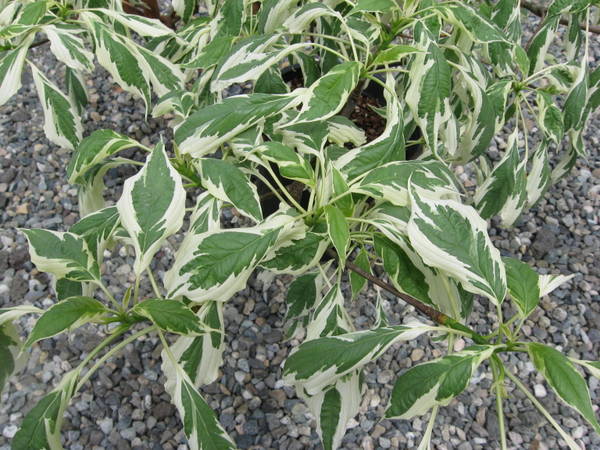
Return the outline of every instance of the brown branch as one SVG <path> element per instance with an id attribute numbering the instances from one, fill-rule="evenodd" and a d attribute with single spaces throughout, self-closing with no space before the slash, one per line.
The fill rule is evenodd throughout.
<path id="1" fill-rule="evenodd" d="M 521 0 L 521 7 L 542 18 L 546 17 L 547 10 L 546 8 L 533 2 L 525 0 Z M 592 33 L 596 34 L 600 34 L 600 26 L 590 24 L 588 28 L 584 23 L 579 26 L 585 31 L 586 30 Z M 569 25 L 569 21 L 567 19 L 561 18 L 560 23 L 564 25 Z"/>
<path id="2" fill-rule="evenodd" d="M 45 44 L 49 42 L 49 39 L 43 39 L 37 42 L 32 43 L 29 47 L 29 49 L 37 47 Z"/>
<path id="3" fill-rule="evenodd" d="M 488 339 L 471 329 L 427 304 L 422 302 L 411 296 L 401 292 L 388 283 L 365 271 L 355 264 L 347 260 L 345 266 L 347 269 L 354 272 L 378 286 L 401 299 L 412 306 L 431 320 L 439 324 L 462 332 L 468 334 L 475 343 L 482 344 L 489 344 Z M 334 250 L 330 248 L 327 253 L 337 260 L 338 256 Z"/>

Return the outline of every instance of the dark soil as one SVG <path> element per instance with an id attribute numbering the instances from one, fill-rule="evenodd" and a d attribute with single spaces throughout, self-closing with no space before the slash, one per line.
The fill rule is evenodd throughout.
<path id="1" fill-rule="evenodd" d="M 364 130 L 367 138 L 367 142 L 370 142 L 375 139 L 383 133 L 386 124 L 385 119 L 380 116 L 373 108 L 381 107 L 375 98 L 360 95 L 358 98 L 350 115 L 350 119 L 359 127 Z"/>

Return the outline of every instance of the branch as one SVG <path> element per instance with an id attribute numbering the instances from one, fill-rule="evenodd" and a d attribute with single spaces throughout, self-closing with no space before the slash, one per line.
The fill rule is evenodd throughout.
<path id="1" fill-rule="evenodd" d="M 355 264 L 347 260 L 345 266 L 347 269 L 354 272 L 378 286 L 401 299 L 412 306 L 431 320 L 439 324 L 462 332 L 468 334 L 475 343 L 480 344 L 487 344 L 489 343 L 487 338 L 477 333 L 473 330 L 427 304 L 422 302 L 411 296 L 401 292 L 396 289 L 391 285 L 365 271 Z M 338 255 L 334 250 L 330 248 L 327 253 L 337 259 Z"/>
<path id="2" fill-rule="evenodd" d="M 533 2 L 526 0 L 521 0 L 521 7 L 542 18 L 546 16 L 547 10 L 546 8 Z M 580 27 L 581 28 L 595 34 L 600 34 L 600 26 L 596 25 L 590 25 L 587 29 L 585 24 L 581 24 Z M 564 25 L 569 25 L 569 21 L 561 17 L 560 23 Z"/>

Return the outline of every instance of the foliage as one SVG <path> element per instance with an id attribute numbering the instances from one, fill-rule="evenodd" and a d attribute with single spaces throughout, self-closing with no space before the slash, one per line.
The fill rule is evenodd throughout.
<path id="1" fill-rule="evenodd" d="M 557 395 L 600 433 L 586 383 L 576 364 L 599 376 L 598 362 L 575 360 L 542 343 L 521 341 L 520 328 L 541 299 L 570 277 L 540 275 L 526 263 L 501 256 L 488 237 L 486 220 L 498 215 L 505 227 L 513 224 L 524 209 L 535 204 L 553 182 L 566 175 L 585 150 L 582 138 L 589 115 L 600 103 L 600 70 L 588 68 L 588 27 L 598 13 L 598 1 L 552 1 L 533 36 L 528 38 L 520 25 L 525 15 L 519 1 L 271 0 L 172 1 L 177 18 L 174 30 L 155 19 L 125 13 L 117 0 L 0 1 L 0 104 L 4 104 L 21 86 L 22 71 L 29 65 L 43 109 L 46 136 L 56 145 L 74 150 L 66 177 L 79 188 L 81 220 L 66 231 L 24 230 L 36 268 L 54 276 L 57 303 L 45 311 L 26 304 L 0 310 L 0 382 L 4 383 L 34 342 L 92 323 L 106 325 L 108 337 L 29 412 L 13 441 L 14 449 L 60 448 L 60 428 L 65 408 L 101 364 L 138 337 L 155 332 L 160 337 L 166 388 L 179 412 L 191 449 L 235 448 L 197 388 L 217 379 L 224 349 L 223 307 L 257 269 L 297 276 L 288 289 L 289 336 L 305 337 L 285 362 L 284 378 L 310 406 L 326 450 L 340 446 L 348 420 L 357 414 L 364 388 L 361 370 L 395 344 L 426 334 L 448 343 L 448 354 L 398 374 L 386 416 L 403 420 L 431 411 L 430 425 L 420 448 L 428 448 L 436 413 L 467 387 L 476 371 L 492 369 L 503 449 L 506 445 L 502 407 L 506 376 L 533 398 L 505 364 L 505 354 L 524 351 Z M 122 89 L 141 99 L 148 115 L 170 119 L 174 141 L 159 141 L 151 148 L 111 130 L 98 130 L 83 138 L 82 118 L 86 108 L 86 79 L 98 63 Z M 378 323 L 371 329 L 358 331 L 348 315 L 342 279 L 349 268 L 353 297 L 359 294 L 368 279 L 413 305 L 434 323 L 390 324 L 378 302 Z M 135 282 L 115 297 L 103 281 L 102 261 L 117 246 L 131 246 L 135 252 Z M 105 205 L 103 177 L 112 166 L 138 163 L 119 154 L 130 147 L 148 154 L 142 168 L 124 183 L 122 195 L 114 207 Z M 386 125 L 381 134 L 372 140 L 348 116 L 365 89 L 380 90 L 382 99 L 374 111 Z M 31 49 L 46 42 L 66 72 L 60 87 L 30 60 Z M 152 272 L 152 259 L 187 222 L 170 271 L 157 283 Z M 467 325 L 474 294 L 497 315 L 483 336 Z M 27 340 L 22 343 L 12 321 L 27 313 L 40 316 Z M 244 228 L 222 228 L 221 210 L 234 207 L 243 218 Z M 456 175 L 457 168 L 477 174 L 477 188 L 465 190 Z M 499 159 L 488 151 L 493 138 L 508 129 L 508 137 Z M 571 448 L 579 447 L 535 401 Z M 453 341 L 461 335 L 474 344 L 454 353 Z M 370 267 L 381 264 L 390 283 L 374 278 Z M 140 282 L 150 282 L 154 298 L 140 297 Z M 284 82 L 285 66 L 291 67 L 299 87 Z M 244 95 L 226 95 L 234 84 L 250 86 Z M 512 301 L 512 317 L 502 317 L 505 299 Z M 406 160 L 415 146 L 421 150 L 416 159 Z M 532 120 L 539 131 L 530 143 Z M 276 198 L 274 212 L 265 205 Z"/>

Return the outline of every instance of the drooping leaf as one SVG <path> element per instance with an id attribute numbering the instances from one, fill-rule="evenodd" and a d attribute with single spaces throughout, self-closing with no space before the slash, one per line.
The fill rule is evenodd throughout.
<path id="1" fill-rule="evenodd" d="M 100 264 L 103 258 L 103 253 L 106 243 L 114 234 L 120 223 L 120 217 L 116 206 L 111 206 L 90 214 L 85 217 L 72 226 L 69 231 L 79 236 L 83 237 L 87 244 L 89 250 Z"/>
<path id="2" fill-rule="evenodd" d="M 75 386 L 79 376 L 79 370 L 73 370 L 64 376 L 61 382 L 55 389 L 40 400 L 27 414 L 23 420 L 21 427 L 12 440 L 11 445 L 14 450 L 37 450 L 58 449 L 62 448 L 60 432 L 64 413 L 74 393 Z"/>
<path id="3" fill-rule="evenodd" d="M 28 37 L 25 38 L 21 45 L 17 48 L 3 53 L 0 59 L 0 106 L 4 105 L 21 87 L 21 79 L 22 71 L 29 46 L 34 39 L 35 33 L 31 33 Z"/>
<path id="4" fill-rule="evenodd" d="M 425 413 L 431 408 L 436 405 L 446 406 L 455 397 L 467 387 L 474 372 L 481 363 L 492 355 L 494 347 L 481 345 L 469 347 L 457 353 L 448 355 L 433 361 L 417 365 L 407 370 L 397 379 L 393 389 L 389 407 L 386 412 L 386 418 L 408 419 Z"/>
<path id="5" fill-rule="evenodd" d="M 288 307 L 286 318 L 291 319 L 299 317 L 305 314 L 315 306 L 318 297 L 317 293 L 316 282 L 318 274 L 316 273 L 309 273 L 298 277 L 289 285 L 286 300 Z"/>
<path id="6" fill-rule="evenodd" d="M 203 304 L 197 315 L 200 321 L 210 329 L 204 334 L 193 337 L 188 335 L 180 336 L 174 344 L 169 348 L 185 372 L 197 387 L 211 383 L 219 377 L 219 369 L 223 361 L 223 352 L 225 348 L 225 334 L 223 318 L 223 302 L 209 301 Z"/>
<path id="7" fill-rule="evenodd" d="M 9 378 L 17 369 L 17 358 L 22 346 L 21 341 L 12 323 L 9 322 L 4 324 L 0 324 L 0 360 L 2 363 L 0 366 L 0 395 Z M 2 320 L 3 314 L 1 309 L 0 312 L 0 320 Z"/>
<path id="8" fill-rule="evenodd" d="M 101 317 L 108 312 L 104 305 L 97 300 L 89 297 L 78 296 L 68 298 L 55 304 L 45 311 L 37 321 L 25 344 L 26 346 L 30 346 L 40 340 L 54 336 L 70 329 L 74 329 L 93 321 Z"/>
<path id="9" fill-rule="evenodd" d="M 48 139 L 55 144 L 72 150 L 78 145 L 82 137 L 82 128 L 81 119 L 77 108 L 72 102 L 70 98 L 60 91 L 56 85 L 55 85 L 42 74 L 36 66 L 30 63 L 37 92 L 44 111 L 44 131 Z"/>
<path id="10" fill-rule="evenodd" d="M 529 354 L 535 366 L 555 392 L 565 403 L 578 412 L 593 426 L 597 433 L 600 433 L 600 425 L 593 410 L 589 391 L 586 382 L 566 356 L 553 348 L 540 343 L 529 343 L 527 346 Z"/>
<path id="11" fill-rule="evenodd" d="M 50 49 L 57 59 L 72 69 L 79 72 L 83 71 L 88 72 L 94 69 L 93 59 L 93 55 L 90 51 L 86 49 L 83 40 L 77 35 L 84 31 L 82 28 L 72 28 L 67 26 L 55 25 L 45 25 L 42 30 L 47 36 L 50 42 Z"/>
<path id="12" fill-rule="evenodd" d="M 139 275 L 148 267 L 152 258 L 167 237 L 178 231 L 182 224 L 185 211 L 185 193 L 180 175 L 170 164 L 163 144 L 161 141 L 150 154 L 143 168 L 134 176 L 125 181 L 121 197 L 117 203 L 117 207 L 122 225 L 127 231 L 133 242 L 136 252 L 136 259 L 134 263 L 134 272 Z"/>

